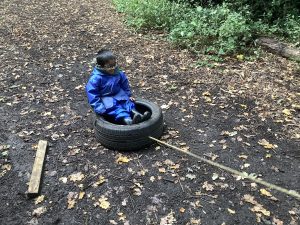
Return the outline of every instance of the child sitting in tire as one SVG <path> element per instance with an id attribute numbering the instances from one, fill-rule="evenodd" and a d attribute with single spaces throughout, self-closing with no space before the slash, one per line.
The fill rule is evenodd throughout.
<path id="1" fill-rule="evenodd" d="M 128 80 L 124 72 L 118 69 L 116 57 L 110 50 L 103 49 L 98 52 L 96 59 L 96 65 L 93 70 L 91 74 L 90 78 L 86 86 L 86 90 L 89 104 L 90 104 L 96 114 L 101 115 L 106 115 L 110 117 L 117 123 L 123 124 L 127 125 L 136 124 L 150 118 L 150 112 L 145 112 L 143 115 L 136 110 L 135 106 L 134 99 L 131 92 Z"/>

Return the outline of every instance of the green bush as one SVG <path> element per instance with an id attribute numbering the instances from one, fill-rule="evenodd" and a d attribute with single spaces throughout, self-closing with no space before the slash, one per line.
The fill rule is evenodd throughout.
<path id="1" fill-rule="evenodd" d="M 175 23 L 181 19 L 181 15 L 185 15 L 185 6 L 177 3 L 171 2 L 167 0 L 146 0 L 142 1 L 138 0 L 112 0 L 117 5 L 117 9 L 121 12 L 126 13 L 127 19 L 127 24 L 137 29 L 147 28 L 150 29 L 156 28 L 161 29 L 165 29 L 169 30 Z"/>
<path id="2" fill-rule="evenodd" d="M 186 47 L 196 52 L 200 52 L 210 54 L 215 54 L 220 56 L 243 52 L 253 41 L 258 35 L 276 35 L 299 43 L 300 37 L 300 18 L 297 9 L 293 9 L 296 3 L 292 1 L 274 0 L 263 1 L 253 0 L 188 0 L 175 0 L 171 1 L 167 0 L 113 0 L 116 5 L 118 10 L 126 14 L 126 21 L 128 25 L 138 29 L 163 29 L 169 33 L 169 38 L 174 44 Z M 196 7 L 197 3 L 202 3 L 200 4 Z M 218 3 L 223 2 L 223 4 Z"/>
<path id="3" fill-rule="evenodd" d="M 209 8 L 198 7 L 190 11 L 186 18 L 177 24 L 171 29 L 170 38 L 173 42 L 190 48 L 196 51 L 201 50 L 207 52 L 221 55 L 233 53 L 238 50 L 245 47 L 246 43 L 251 40 L 251 36 L 250 27 L 247 23 L 247 19 L 241 14 L 232 11 L 224 4 L 213 9 Z"/>

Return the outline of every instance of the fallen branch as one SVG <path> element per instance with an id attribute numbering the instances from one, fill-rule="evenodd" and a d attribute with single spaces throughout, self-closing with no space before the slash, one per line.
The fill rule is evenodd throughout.
<path id="1" fill-rule="evenodd" d="M 300 49 L 295 47 L 292 47 L 285 43 L 279 41 L 275 39 L 265 37 L 261 37 L 256 40 L 256 43 L 267 50 L 271 52 L 290 59 L 300 62 Z"/>

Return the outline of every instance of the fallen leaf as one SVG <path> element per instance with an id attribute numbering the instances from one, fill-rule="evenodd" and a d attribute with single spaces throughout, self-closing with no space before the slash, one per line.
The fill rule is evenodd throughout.
<path id="1" fill-rule="evenodd" d="M 262 145 L 264 148 L 269 149 L 274 149 L 278 147 L 277 145 L 274 145 L 270 143 L 265 139 L 262 139 L 258 141 L 258 144 Z"/>
<path id="2" fill-rule="evenodd" d="M 282 110 L 282 113 L 286 116 L 291 116 L 292 114 L 290 110 L 289 109 L 286 109 Z"/>
<path id="3" fill-rule="evenodd" d="M 104 208 L 102 209 L 106 209 L 110 208 L 110 204 L 107 200 L 107 198 L 102 196 L 98 201 L 99 201 L 99 207 Z"/>
<path id="4" fill-rule="evenodd" d="M 229 208 L 227 208 L 228 212 L 231 214 L 235 214 L 236 213 L 235 210 L 233 210 Z"/>
<path id="5" fill-rule="evenodd" d="M 105 178 L 103 176 L 99 176 L 98 180 L 91 186 L 96 187 L 104 183 L 105 182 Z"/>
<path id="6" fill-rule="evenodd" d="M 202 96 L 211 96 L 211 94 L 207 91 L 206 91 L 202 93 Z"/>
<path id="7" fill-rule="evenodd" d="M 202 186 L 202 188 L 203 188 L 207 191 L 213 191 L 214 189 L 213 185 L 208 183 L 206 180 Z"/>
<path id="8" fill-rule="evenodd" d="M 243 160 L 247 159 L 249 157 L 246 155 L 239 155 L 239 158 Z"/>
<path id="9" fill-rule="evenodd" d="M 69 192 L 68 196 L 67 197 L 67 202 L 68 204 L 67 209 L 71 209 L 74 208 L 75 204 L 76 204 L 76 200 L 78 197 L 78 193 L 76 192 Z"/>
<path id="10" fill-rule="evenodd" d="M 218 179 L 219 175 L 217 173 L 213 173 L 212 180 L 214 180 Z"/>
<path id="11" fill-rule="evenodd" d="M 71 174 L 69 177 L 70 180 L 74 182 L 79 181 L 80 181 L 84 178 L 84 174 L 82 172 L 78 172 L 78 173 Z"/>
<path id="12" fill-rule="evenodd" d="M 44 201 L 45 196 L 43 195 L 41 195 L 36 198 L 35 199 L 35 203 L 36 205 L 42 202 L 43 201 Z"/>
<path id="13" fill-rule="evenodd" d="M 277 217 L 273 217 L 273 221 L 274 225 L 283 225 L 284 224 L 282 220 L 281 222 L 281 220 L 276 218 Z"/>
<path id="14" fill-rule="evenodd" d="M 161 173 L 165 173 L 166 172 L 165 168 L 159 168 L 159 172 Z"/>
<path id="15" fill-rule="evenodd" d="M 240 54 L 236 56 L 237 59 L 241 61 L 245 60 L 244 59 L 244 55 L 242 54 Z"/>
<path id="16" fill-rule="evenodd" d="M 78 199 L 83 199 L 84 195 L 85 197 L 85 192 L 80 192 L 79 195 Z"/>
<path id="17" fill-rule="evenodd" d="M 260 189 L 261 196 L 262 195 L 264 195 L 270 197 L 273 195 L 271 193 L 264 189 Z"/>
<path id="18" fill-rule="evenodd" d="M 200 225 L 201 224 L 201 220 L 199 219 L 197 219 L 191 218 L 190 221 L 191 224 L 194 225 Z"/>
<path id="19" fill-rule="evenodd" d="M 67 183 L 68 178 L 66 177 L 61 177 L 58 179 L 64 183 Z"/>
<path id="20" fill-rule="evenodd" d="M 185 209 L 181 207 L 179 210 L 182 214 L 183 213 L 185 212 Z"/>
<path id="21" fill-rule="evenodd" d="M 196 175 L 191 174 L 187 174 L 186 177 L 192 180 L 196 178 Z"/>
<path id="22" fill-rule="evenodd" d="M 172 225 L 176 223 L 176 218 L 174 217 L 174 213 L 171 209 L 171 212 L 164 217 L 162 217 L 160 221 L 160 225 Z"/>
<path id="23" fill-rule="evenodd" d="M 134 188 L 133 191 L 133 195 L 140 196 L 142 193 L 141 189 L 139 188 Z"/>
<path id="24" fill-rule="evenodd" d="M 270 216 L 270 211 L 269 211 L 264 208 L 263 207 L 263 206 L 259 204 L 260 205 L 256 205 L 252 207 L 254 208 L 251 208 L 251 211 L 255 212 L 259 212 L 266 216 Z"/>
<path id="25" fill-rule="evenodd" d="M 223 131 L 222 130 L 221 135 L 226 136 L 230 136 L 231 137 L 237 135 L 238 132 L 236 131 L 231 132 L 227 131 Z"/>
<path id="26" fill-rule="evenodd" d="M 42 206 L 36 209 L 32 212 L 32 216 L 34 216 L 38 217 L 42 214 L 46 212 L 47 210 L 45 206 Z"/>
<path id="27" fill-rule="evenodd" d="M 117 159 L 116 158 L 116 163 L 120 164 L 127 163 L 131 160 L 132 159 L 130 159 L 125 156 L 119 155 Z"/>
<path id="28" fill-rule="evenodd" d="M 254 199 L 254 197 L 248 194 L 247 194 L 243 196 L 242 200 L 243 200 L 254 205 L 250 210 L 254 212 L 256 212 L 264 214 L 266 216 L 270 216 L 270 211 L 267 210 L 260 204 Z"/>
<path id="29" fill-rule="evenodd" d="M 4 166 L 3 164 L 1 168 L 4 170 L 10 171 L 11 169 L 11 164 L 4 164 Z"/>
<path id="30" fill-rule="evenodd" d="M 267 154 L 266 153 L 265 158 L 271 158 L 273 156 L 271 154 Z"/>

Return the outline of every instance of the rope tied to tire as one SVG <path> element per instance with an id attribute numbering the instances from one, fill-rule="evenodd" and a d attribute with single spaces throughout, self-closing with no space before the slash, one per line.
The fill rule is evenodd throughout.
<path id="1" fill-rule="evenodd" d="M 198 159 L 201 161 L 218 168 L 224 170 L 228 172 L 242 177 L 243 178 L 248 179 L 256 183 L 262 184 L 263 185 L 271 189 L 273 189 L 286 194 L 300 200 L 300 194 L 294 190 L 289 190 L 262 180 L 250 175 L 245 172 L 241 172 L 239 171 L 223 165 L 219 163 L 211 161 L 193 153 L 182 149 L 150 136 L 149 137 L 150 139 L 157 142 L 158 143 L 164 145 L 168 147 L 186 154 Z"/>

